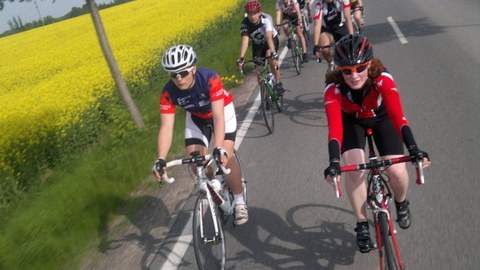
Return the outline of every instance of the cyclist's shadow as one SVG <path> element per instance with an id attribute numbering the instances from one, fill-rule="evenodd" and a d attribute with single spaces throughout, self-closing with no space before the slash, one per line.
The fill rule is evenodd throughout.
<path id="1" fill-rule="evenodd" d="M 302 223 L 297 212 L 314 206 L 316 211 L 309 211 L 310 214 L 322 215 L 322 208 L 333 208 L 337 211 L 351 212 L 344 209 L 326 205 L 308 204 L 291 208 L 286 214 L 287 223 L 276 214 L 266 209 L 250 207 L 249 211 L 250 217 L 249 222 L 241 228 L 233 228 L 228 225 L 225 229 L 248 250 L 228 255 L 227 260 L 236 262 L 243 265 L 249 265 L 249 261 L 253 259 L 255 265 L 262 264 L 272 269 L 334 269 L 336 265 L 348 265 L 353 264 L 356 250 L 354 241 L 356 237 L 346 228 L 344 223 L 321 221 L 317 218 L 310 217 L 317 225 L 307 227 L 298 225 Z"/>

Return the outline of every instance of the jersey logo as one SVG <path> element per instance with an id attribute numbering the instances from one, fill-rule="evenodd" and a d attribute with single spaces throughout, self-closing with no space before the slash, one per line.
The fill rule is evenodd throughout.
<path id="1" fill-rule="evenodd" d="M 382 87 L 383 83 L 383 79 L 381 79 L 381 80 L 377 82 L 377 87 Z"/>

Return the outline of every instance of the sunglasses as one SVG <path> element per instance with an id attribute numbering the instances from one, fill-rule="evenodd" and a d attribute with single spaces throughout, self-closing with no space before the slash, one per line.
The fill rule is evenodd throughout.
<path id="1" fill-rule="evenodd" d="M 352 67 L 339 67 L 339 70 L 345 75 L 350 75 L 355 71 L 356 73 L 360 73 L 364 71 L 365 71 L 368 66 L 369 62 L 368 62 Z"/>
<path id="2" fill-rule="evenodd" d="M 178 79 L 186 77 L 189 73 L 193 71 L 193 67 L 191 67 L 187 69 L 179 72 L 174 73 L 170 73 L 170 77 L 176 79 Z"/>

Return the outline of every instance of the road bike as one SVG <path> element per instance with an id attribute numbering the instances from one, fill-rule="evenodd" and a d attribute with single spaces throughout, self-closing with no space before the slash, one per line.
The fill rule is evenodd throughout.
<path id="1" fill-rule="evenodd" d="M 352 24 L 354 29 L 353 29 L 355 33 L 360 33 L 363 26 L 365 22 L 364 8 L 363 4 L 362 6 L 355 6 L 355 8 L 351 9 L 351 18 Z M 355 17 L 355 13 L 356 11 L 360 11 L 361 13 L 361 24 L 359 25 L 356 18 Z"/>
<path id="2" fill-rule="evenodd" d="M 274 116 L 274 104 L 278 111 L 282 113 L 284 105 L 283 98 L 283 94 L 278 94 L 275 89 L 275 78 L 273 74 L 270 66 L 267 60 L 270 58 L 258 57 L 253 58 L 255 59 L 246 60 L 245 63 L 253 63 L 257 66 L 258 79 L 260 90 L 261 104 L 261 108 L 267 128 L 270 134 L 273 133 L 275 125 Z M 244 70 L 242 68 L 241 72 L 244 74 Z"/>
<path id="3" fill-rule="evenodd" d="M 302 59 L 303 51 L 302 46 L 298 35 L 297 28 L 294 24 L 295 20 L 293 21 L 289 21 L 275 26 L 279 27 L 284 26 L 282 25 L 288 24 L 288 30 L 289 36 L 287 40 L 287 42 L 288 46 L 291 51 L 292 59 L 294 65 L 297 73 L 299 76 L 301 73 L 301 65 L 303 62 L 303 57 Z"/>
<path id="4" fill-rule="evenodd" d="M 204 270 L 217 269 L 225 269 L 226 263 L 226 248 L 223 227 L 234 214 L 234 201 L 233 194 L 229 187 L 226 185 L 222 174 L 216 174 L 219 170 L 225 175 L 230 173 L 230 170 L 216 163 L 211 155 L 203 156 L 197 151 L 191 153 L 191 158 L 178 159 L 167 162 L 166 168 L 169 168 L 185 164 L 190 164 L 194 166 L 197 180 L 196 186 L 198 193 L 194 207 L 192 227 L 194 250 L 198 269 Z M 242 182 L 244 198 L 245 203 L 247 203 L 247 183 L 244 177 L 240 160 L 237 152 L 235 150 L 234 156 L 242 174 Z M 168 183 L 173 183 L 175 179 L 169 178 L 165 172 L 162 176 L 162 180 Z M 215 178 L 211 179 L 206 176 L 209 171 L 215 174 Z"/>
<path id="5" fill-rule="evenodd" d="M 312 25 L 310 19 L 308 15 L 308 12 L 305 6 L 301 11 L 302 17 L 302 29 L 306 44 L 307 48 L 308 46 L 308 42 L 310 38 L 311 33 L 311 29 Z"/>
<path id="6" fill-rule="evenodd" d="M 393 194 L 391 190 L 388 177 L 384 172 L 390 166 L 394 164 L 409 162 L 415 162 L 417 178 L 416 183 L 420 185 L 424 184 L 425 180 L 423 173 L 422 161 L 409 156 L 405 156 L 389 159 L 381 160 L 376 154 L 373 147 L 372 136 L 372 130 L 367 128 L 367 136 L 369 152 L 369 162 L 361 164 L 353 164 L 341 166 L 341 172 L 367 170 L 367 205 L 372 211 L 375 228 L 377 247 L 379 252 L 380 262 L 380 269 L 397 270 L 404 270 L 405 267 L 401 259 L 396 236 L 396 231 L 394 227 L 390 209 L 393 199 Z M 341 197 L 342 193 L 338 176 L 333 176 L 334 187 L 337 198 Z"/>

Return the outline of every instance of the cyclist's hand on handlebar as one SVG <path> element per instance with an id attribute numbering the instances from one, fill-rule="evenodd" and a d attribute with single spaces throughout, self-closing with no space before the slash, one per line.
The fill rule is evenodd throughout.
<path id="1" fill-rule="evenodd" d="M 243 67 L 245 62 L 244 57 L 239 57 L 241 58 L 238 58 L 236 62 L 237 63 L 237 67 L 242 71 L 243 74 Z"/>
<path id="2" fill-rule="evenodd" d="M 158 182 L 162 181 L 161 180 L 162 175 L 166 172 L 166 161 L 163 159 L 160 158 L 156 160 L 153 166 L 152 171 Z"/>
<path id="3" fill-rule="evenodd" d="M 212 155 L 216 162 L 219 164 L 225 165 L 227 163 L 228 155 L 226 151 L 223 147 L 215 147 L 212 153 Z"/>
<path id="4" fill-rule="evenodd" d="M 423 167 L 425 168 L 429 166 L 430 165 L 430 161 L 428 153 L 424 151 L 423 151 L 416 148 L 409 150 L 409 153 L 412 158 L 412 162 L 422 161 L 423 163 Z"/>
<path id="5" fill-rule="evenodd" d="M 331 161 L 329 166 L 324 170 L 324 175 L 327 181 L 328 182 L 333 185 L 333 177 L 336 176 L 340 177 L 341 170 L 340 167 L 340 163 L 337 161 Z"/>

